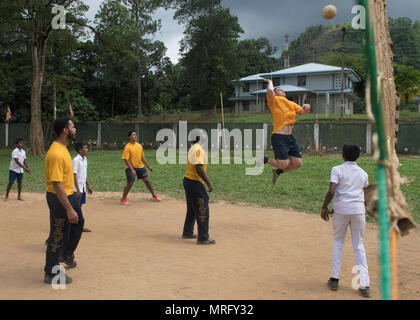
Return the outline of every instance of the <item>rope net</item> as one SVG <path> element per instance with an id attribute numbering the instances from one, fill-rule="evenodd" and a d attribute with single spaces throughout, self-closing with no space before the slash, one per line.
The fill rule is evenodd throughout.
<path id="1" fill-rule="evenodd" d="M 400 188 L 404 184 L 408 183 L 407 179 L 400 176 L 398 170 L 400 163 L 397 155 L 395 146 L 397 141 L 398 123 L 398 117 L 397 106 L 399 106 L 399 100 L 397 96 L 394 79 L 393 58 L 388 20 L 386 12 L 386 0 L 368 0 L 370 10 L 369 11 L 374 33 L 376 55 L 378 92 L 380 101 L 386 141 L 387 157 L 382 163 L 386 169 L 387 190 L 388 200 L 388 212 L 390 228 L 396 230 L 399 235 L 403 236 L 409 233 L 409 230 L 416 226 L 405 198 Z M 377 219 L 377 203 L 379 198 L 376 184 L 368 187 L 367 204 L 367 210 L 370 215 Z M 371 104 L 368 102 L 367 107 L 371 120 L 375 121 L 371 111 Z M 380 158 L 378 148 L 375 148 L 375 152 L 374 156 L 379 162 Z M 377 145 L 377 137 L 374 137 L 373 145 Z M 370 88 L 368 88 L 366 93 L 370 96 L 369 92 Z M 367 97 L 366 101 L 371 101 Z"/>

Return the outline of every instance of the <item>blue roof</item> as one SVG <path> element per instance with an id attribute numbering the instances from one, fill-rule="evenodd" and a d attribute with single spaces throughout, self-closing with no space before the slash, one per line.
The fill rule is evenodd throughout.
<path id="1" fill-rule="evenodd" d="M 341 72 L 341 67 L 332 66 L 314 63 L 306 64 L 290 68 L 280 70 L 269 73 L 262 73 L 246 77 L 239 80 L 242 81 L 253 81 L 262 80 L 262 78 L 270 78 L 280 76 L 300 75 L 315 74 L 332 73 L 336 73 Z M 360 82 L 361 80 L 354 70 L 349 68 L 344 68 L 345 73 L 355 82 Z"/>
<path id="2" fill-rule="evenodd" d="M 229 101 L 252 101 L 256 100 L 256 97 L 254 96 L 237 96 L 239 97 L 228 98 Z"/>
<path id="3" fill-rule="evenodd" d="M 279 87 L 286 93 L 307 92 L 311 92 L 310 90 L 305 88 L 299 87 L 293 85 L 287 84 L 278 86 Z M 267 90 L 268 89 L 263 89 L 265 90 L 260 90 L 252 92 L 251 94 L 266 94 Z"/>
<path id="4" fill-rule="evenodd" d="M 336 89 L 334 90 L 314 90 L 313 92 L 317 94 L 327 94 L 325 93 L 336 94 L 341 93 L 341 89 Z M 343 89 L 343 92 L 346 93 L 351 93 L 354 91 L 351 89 Z"/>
<path id="5" fill-rule="evenodd" d="M 240 79 L 241 82 L 254 81 L 258 80 L 262 80 L 262 78 L 258 76 L 260 75 L 258 74 L 254 75 L 253 75 L 246 77 Z"/>

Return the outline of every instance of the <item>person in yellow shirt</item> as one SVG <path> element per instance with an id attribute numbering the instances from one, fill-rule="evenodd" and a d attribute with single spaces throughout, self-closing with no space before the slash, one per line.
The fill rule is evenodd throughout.
<path id="1" fill-rule="evenodd" d="M 68 284 L 72 282 L 71 278 L 61 274 L 59 267 L 60 255 L 68 268 L 73 268 L 77 265 L 74 259 L 74 253 L 77 247 L 81 237 L 84 224 L 84 220 L 78 200 L 74 195 L 74 180 L 72 160 L 67 149 L 67 144 L 75 139 L 76 129 L 72 121 L 67 118 L 61 118 L 54 121 L 54 132 L 57 137 L 50 147 L 45 159 L 46 196 L 47 202 L 50 212 L 50 234 L 47 242 L 45 271 L 44 282 L 52 285 L 56 273 L 60 273 L 57 284 Z"/>
<path id="2" fill-rule="evenodd" d="M 182 237 L 182 239 L 197 239 L 197 245 L 211 245 L 217 243 L 209 237 L 209 197 L 204 186 L 206 182 L 209 192 L 213 192 L 213 187 L 209 179 L 206 174 L 206 168 L 207 158 L 204 150 L 202 146 L 206 143 L 207 134 L 201 129 L 188 153 L 186 174 L 183 181 L 183 185 L 186 193 L 187 210 Z M 195 221 L 197 221 L 198 236 L 193 232 Z"/>
<path id="3" fill-rule="evenodd" d="M 310 105 L 305 103 L 302 107 L 286 98 L 285 92 L 279 87 L 274 88 L 272 80 L 268 79 L 263 80 L 268 84 L 266 97 L 268 105 L 272 114 L 273 122 L 273 130 L 271 139 L 274 152 L 275 158 L 264 157 L 264 164 L 268 163 L 274 167 L 272 170 L 273 176 L 272 182 L 275 184 L 278 176 L 282 173 L 298 169 L 303 165 L 301 149 L 292 134 L 293 126 L 296 121 L 296 114 L 301 115 L 308 114 L 310 111 Z"/>
<path id="4" fill-rule="evenodd" d="M 137 135 L 135 131 L 128 132 L 129 143 L 127 143 L 124 149 L 122 157 L 125 165 L 125 171 L 127 180 L 127 184 L 123 191 L 123 195 L 120 201 L 120 204 L 128 206 L 127 196 L 129 192 L 134 184 L 136 176 L 143 181 L 151 193 L 153 197 L 157 201 L 161 201 L 160 197 L 155 193 L 152 185 L 149 179 L 145 166 L 153 173 L 153 168 L 149 166 L 146 159 L 142 145 L 137 142 Z"/>

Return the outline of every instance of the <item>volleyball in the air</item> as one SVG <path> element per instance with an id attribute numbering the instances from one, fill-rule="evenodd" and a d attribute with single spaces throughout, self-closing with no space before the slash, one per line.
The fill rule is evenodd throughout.
<path id="1" fill-rule="evenodd" d="M 333 5 L 326 5 L 322 10 L 322 16 L 326 19 L 331 19 L 335 17 L 337 13 L 337 8 Z"/>

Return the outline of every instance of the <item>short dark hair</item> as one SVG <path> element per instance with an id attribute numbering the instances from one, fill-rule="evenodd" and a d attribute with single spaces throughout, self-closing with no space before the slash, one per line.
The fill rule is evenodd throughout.
<path id="1" fill-rule="evenodd" d="M 84 148 L 86 145 L 87 147 L 87 143 L 83 142 L 78 142 L 76 143 L 75 144 L 75 149 L 77 153 L 80 153 L 80 150 Z"/>
<path id="2" fill-rule="evenodd" d="M 134 130 L 132 130 L 128 132 L 128 136 L 129 138 L 132 134 L 133 133 L 137 131 Z"/>
<path id="3" fill-rule="evenodd" d="M 25 141 L 21 138 L 19 138 L 15 140 L 15 144 L 18 144 L 21 140 L 22 142 Z"/>
<path id="4" fill-rule="evenodd" d="M 343 147 L 343 158 L 347 161 L 355 161 L 359 158 L 360 154 L 360 148 L 358 145 L 352 144 L 345 144 Z"/>
<path id="5" fill-rule="evenodd" d="M 56 136 L 58 137 L 62 132 L 64 128 L 68 128 L 69 123 L 70 119 L 71 118 L 59 118 L 55 120 L 53 126 L 53 130 Z"/>

